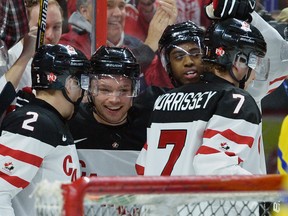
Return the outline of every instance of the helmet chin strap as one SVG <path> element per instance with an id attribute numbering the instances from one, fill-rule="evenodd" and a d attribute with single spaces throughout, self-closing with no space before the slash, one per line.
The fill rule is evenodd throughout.
<path id="1" fill-rule="evenodd" d="M 245 88 L 245 84 L 246 82 L 249 78 L 251 74 L 252 69 L 249 67 L 247 74 L 244 76 L 242 80 L 240 80 L 239 84 L 239 88 L 244 89 Z"/>
<path id="2" fill-rule="evenodd" d="M 251 74 L 252 69 L 249 67 L 248 66 L 248 71 L 244 77 L 240 80 L 238 80 L 233 72 L 232 67 L 230 67 L 229 73 L 233 80 L 239 83 L 239 88 L 244 89 L 245 85 L 245 83 L 249 78 Z M 238 69 L 236 66 L 237 70 L 238 70 Z"/>
<path id="3" fill-rule="evenodd" d="M 85 90 L 81 89 L 82 93 L 81 91 L 81 96 L 78 98 L 76 102 L 73 102 L 68 95 L 64 87 L 62 90 L 62 93 L 66 100 L 72 104 L 73 104 L 74 108 L 74 110 L 73 114 L 71 118 L 72 118 L 77 114 L 79 107 L 80 104 L 84 96 Z"/>

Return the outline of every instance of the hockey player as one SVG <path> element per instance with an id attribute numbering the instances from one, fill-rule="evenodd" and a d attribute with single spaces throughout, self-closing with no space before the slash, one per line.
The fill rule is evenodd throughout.
<path id="1" fill-rule="evenodd" d="M 146 128 L 147 116 L 144 110 L 140 111 L 136 106 L 131 108 L 132 104 L 133 98 L 137 96 L 139 91 L 139 81 L 140 69 L 139 65 L 131 51 L 127 48 L 123 48 L 102 46 L 91 57 L 92 76 L 88 95 L 89 99 L 89 103 L 83 103 L 76 117 L 69 121 L 69 125 L 77 148 L 81 165 L 82 175 L 85 176 L 97 175 L 102 176 L 136 175 L 134 165 L 137 157 L 146 140 Z"/>
<path id="2" fill-rule="evenodd" d="M 168 74 L 172 84 L 175 87 L 190 83 L 195 83 L 200 80 L 200 76 L 202 72 L 202 55 L 204 51 L 203 41 L 204 37 L 204 30 L 198 27 L 194 22 L 190 21 L 185 22 L 168 26 L 163 33 L 159 41 L 158 49 L 161 57 L 161 61 L 163 66 Z M 188 56 L 190 58 L 185 58 Z"/>
<path id="3" fill-rule="evenodd" d="M 57 180 L 62 181 L 69 182 L 73 181 L 80 176 L 79 162 L 75 146 L 70 132 L 65 121 L 71 118 L 77 109 L 77 107 L 82 99 L 84 92 L 83 88 L 86 80 L 84 75 L 88 70 L 88 61 L 84 55 L 70 46 L 58 45 L 44 45 L 37 50 L 32 62 L 32 87 L 36 90 L 36 95 L 34 99 L 30 99 L 30 102 L 10 113 L 6 116 L 2 124 L 1 130 L 0 143 L 1 148 L 0 152 L 1 158 L 0 185 L 0 215 L 12 215 L 31 216 L 36 215 L 34 204 L 34 197 L 31 196 L 37 184 L 43 180 L 53 181 Z"/>

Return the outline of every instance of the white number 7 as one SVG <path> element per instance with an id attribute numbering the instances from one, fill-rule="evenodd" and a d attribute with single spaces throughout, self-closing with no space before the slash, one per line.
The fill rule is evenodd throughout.
<path id="1" fill-rule="evenodd" d="M 233 98 L 237 99 L 238 97 L 239 101 L 239 102 L 236 107 L 233 113 L 236 114 L 238 114 L 239 110 L 240 110 L 245 100 L 245 97 L 243 95 L 239 94 L 233 94 Z"/>

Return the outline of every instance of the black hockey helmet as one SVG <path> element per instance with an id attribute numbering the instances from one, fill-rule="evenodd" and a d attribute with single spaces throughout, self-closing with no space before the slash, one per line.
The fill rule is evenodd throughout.
<path id="1" fill-rule="evenodd" d="M 48 44 L 42 46 L 37 50 L 33 59 L 31 68 L 32 80 L 32 88 L 37 89 L 53 89 L 60 90 L 64 88 L 67 77 L 70 76 L 76 77 L 82 85 L 82 74 L 88 74 L 90 66 L 89 62 L 85 55 L 80 51 L 76 49 L 69 45 L 64 45 L 60 44 L 54 45 Z"/>
<path id="2" fill-rule="evenodd" d="M 140 73 L 140 66 L 131 50 L 128 48 L 122 47 L 118 47 L 100 46 L 96 51 L 91 58 L 91 75 L 93 75 L 99 79 L 104 76 L 112 77 L 117 75 L 122 76 L 128 78 L 132 80 L 132 89 L 133 91 L 131 96 L 137 96 L 140 90 L 140 79 L 139 81 Z"/>
<path id="3" fill-rule="evenodd" d="M 163 67 L 170 73 L 170 72 L 167 68 L 167 64 L 170 64 L 169 55 L 173 47 L 186 42 L 193 42 L 199 45 L 200 50 L 201 49 L 203 48 L 204 30 L 198 27 L 194 22 L 190 21 L 186 21 L 184 22 L 175 24 L 167 26 L 162 35 L 159 41 L 158 46 L 158 50 L 160 54 Z"/>
<path id="4" fill-rule="evenodd" d="M 207 30 L 205 36 L 204 43 L 206 47 L 206 51 L 203 57 L 203 60 L 217 63 L 222 66 L 228 70 L 230 70 L 235 59 L 235 55 L 238 53 L 243 53 L 248 59 L 251 53 L 252 54 L 257 57 L 264 58 L 267 50 L 266 45 L 264 38 L 258 29 L 252 25 L 244 21 L 233 18 L 228 19 L 214 22 Z"/>
<path id="5" fill-rule="evenodd" d="M 139 78 L 140 74 L 140 66 L 136 59 L 134 55 L 129 48 L 112 47 L 104 46 L 100 46 L 102 47 L 98 48 L 91 58 L 91 65 L 92 69 L 91 73 L 94 74 L 98 74 L 119 75 L 123 75 L 127 77 L 132 79 Z"/>

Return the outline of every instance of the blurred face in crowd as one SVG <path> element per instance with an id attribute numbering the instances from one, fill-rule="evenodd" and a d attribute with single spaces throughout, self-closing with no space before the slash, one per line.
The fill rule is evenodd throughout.
<path id="1" fill-rule="evenodd" d="M 198 45 L 194 43 L 190 42 L 180 44 L 174 47 L 169 54 L 169 57 L 171 70 L 173 74 L 173 78 L 180 84 L 196 83 L 200 80 L 200 76 L 202 72 L 202 52 Z"/>
<path id="2" fill-rule="evenodd" d="M 62 21 L 63 23 L 62 13 L 60 9 L 60 6 L 56 4 L 49 1 L 47 13 L 46 24 L 45 39 L 44 43 L 47 44 L 56 44 L 59 42 L 62 32 Z M 37 26 L 39 13 L 39 4 L 30 8 L 29 24 L 30 28 L 33 26 Z"/>
<path id="3" fill-rule="evenodd" d="M 84 4 L 80 6 L 79 10 L 82 15 L 83 16 L 87 19 L 86 20 L 90 22 L 90 23 L 94 23 L 92 22 L 93 20 L 93 7 L 92 0 L 86 0 L 88 1 Z"/>
<path id="4" fill-rule="evenodd" d="M 117 45 L 121 38 L 121 35 L 124 31 L 125 19 L 126 15 L 125 6 L 126 5 L 125 0 L 107 0 L 107 37 L 108 41 L 114 44 L 115 45 Z"/>
<path id="5" fill-rule="evenodd" d="M 96 111 L 94 114 L 95 117 L 98 122 L 108 125 L 120 125 L 126 122 L 127 114 L 129 109 L 132 105 L 132 80 L 128 78 L 121 75 L 98 75 L 91 79 L 90 91 L 92 98 L 93 103 Z"/>

